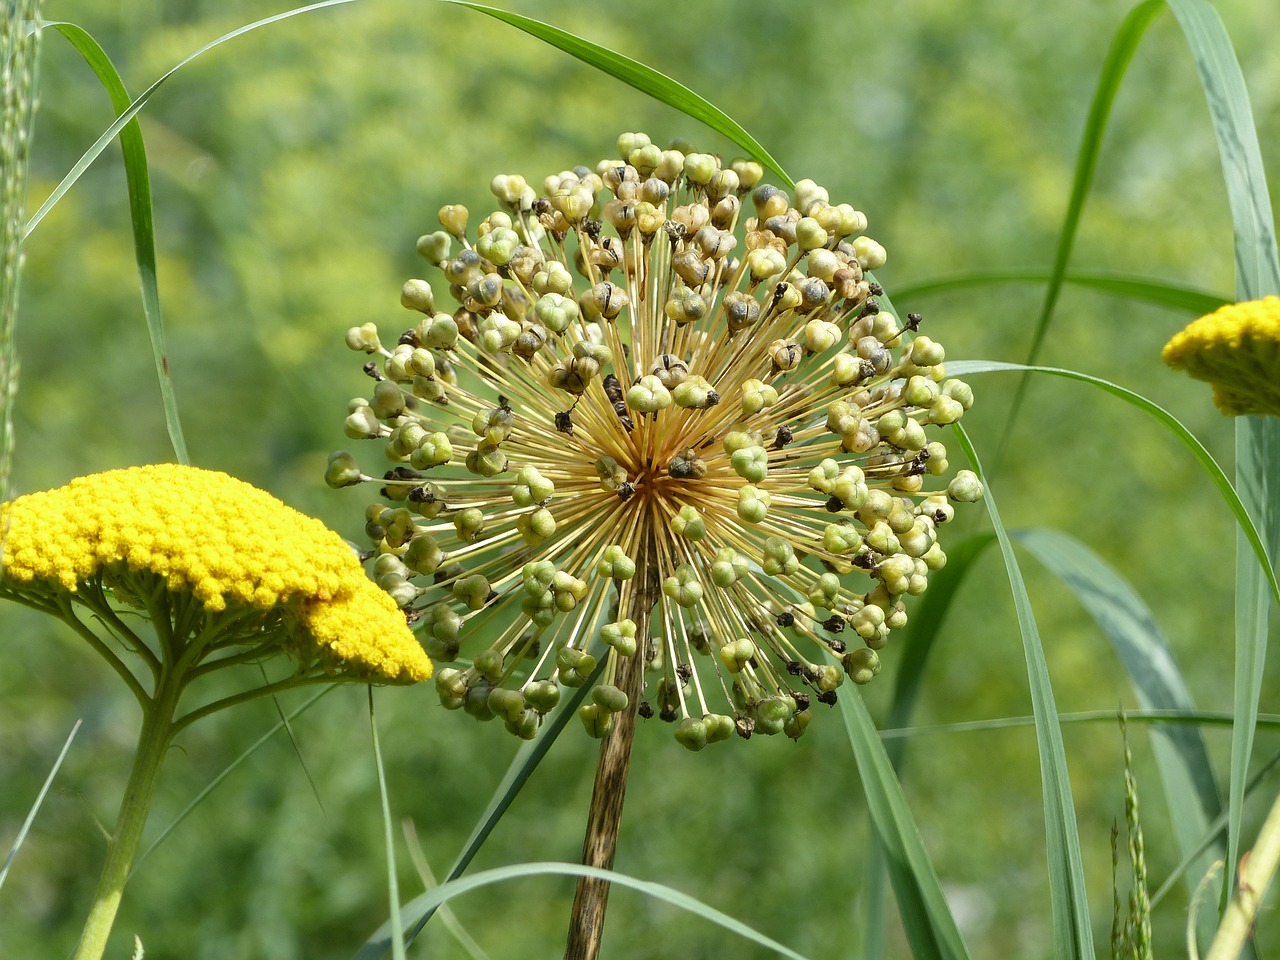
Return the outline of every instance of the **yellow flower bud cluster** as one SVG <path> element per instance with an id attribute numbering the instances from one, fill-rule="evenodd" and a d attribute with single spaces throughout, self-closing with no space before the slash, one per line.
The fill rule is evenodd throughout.
<path id="1" fill-rule="evenodd" d="M 109 471 L 78 478 L 61 488 L 23 496 L 1 506 L 0 593 L 28 595 L 54 590 L 75 594 L 95 580 L 106 583 L 125 575 L 150 573 L 156 586 L 173 596 L 189 594 L 211 615 L 257 610 L 278 615 L 295 627 L 290 641 L 301 656 L 318 660 L 327 671 L 386 682 L 413 682 L 429 678 L 433 667 L 392 599 L 367 578 L 353 549 L 320 522 L 283 504 L 269 494 L 226 474 L 171 463 Z"/>
<path id="2" fill-rule="evenodd" d="M 1261 299 L 1226 305 L 1196 320 L 1174 336 L 1162 350 L 1162 360 L 1171 367 L 1213 385 L 1215 405 L 1226 415 L 1260 414 L 1280 416 L 1280 297 L 1270 296 Z"/>

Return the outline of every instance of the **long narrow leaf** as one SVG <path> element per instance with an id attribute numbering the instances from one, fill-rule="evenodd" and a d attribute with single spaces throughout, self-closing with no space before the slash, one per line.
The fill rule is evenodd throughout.
<path id="1" fill-rule="evenodd" d="M 703 97 L 669 77 L 640 62 L 593 43 L 554 26 L 514 13 L 466 0 L 442 0 L 478 11 L 513 26 L 555 47 L 650 96 L 700 121 L 730 139 L 779 176 L 788 187 L 794 187 L 794 183 L 780 165 L 769 153 L 745 128 Z"/>
<path id="2" fill-rule="evenodd" d="M 315 3 L 293 9 L 246 24 L 206 44 L 185 58 L 146 88 L 116 119 L 77 161 L 27 223 L 23 235 L 29 236 L 49 212 L 61 199 L 127 124 L 131 122 L 161 87 L 173 76 L 190 63 L 216 47 L 260 28 L 299 15 L 325 8 L 350 3 L 357 0 L 321 0 Z M 48 24 L 55 27 L 61 24 Z"/>
<path id="3" fill-rule="evenodd" d="M 1014 538 L 1071 591 L 1110 640 L 1126 670 L 1142 707 L 1192 714 L 1196 711 L 1187 685 L 1150 610 L 1124 578 L 1084 544 L 1061 531 L 1037 528 L 1013 532 Z M 1155 725 L 1151 731 L 1151 744 L 1161 778 L 1180 857 L 1193 852 L 1223 807 L 1201 729 L 1192 725 Z M 1193 895 L 1199 879 L 1210 867 L 1208 855 L 1187 874 L 1188 894 Z"/>
<path id="4" fill-rule="evenodd" d="M 123 154 L 144 317 L 147 324 L 169 438 L 178 461 L 185 464 L 190 462 L 181 426 L 168 364 L 166 340 L 158 293 L 154 222 L 148 163 L 140 126 L 135 118 L 120 130 L 120 143 Z M 81 55 L 97 76 L 107 93 L 118 116 L 130 108 L 131 100 L 121 78 L 101 46 L 83 29 L 73 24 L 58 22 L 49 25 L 63 35 Z"/>
<path id="5" fill-rule="evenodd" d="M 1185 311 L 1193 315 L 1209 313 L 1232 300 L 1228 297 L 1174 284 L 1139 277 L 1085 273 L 1067 273 L 1062 276 L 1062 283 L 1089 289 L 1127 299 Z M 980 271 L 926 281 L 895 288 L 894 295 L 901 300 L 975 287 L 1015 283 L 1049 283 L 1053 274 L 1040 270 L 1012 270 L 1008 271 Z"/>
<path id="6" fill-rule="evenodd" d="M 1086 199 L 1093 183 L 1105 131 L 1115 99 L 1137 47 L 1153 19 L 1164 8 L 1160 0 L 1145 0 L 1131 9 L 1112 38 L 1090 107 L 1077 156 L 1071 192 L 1059 235 L 1049 280 L 1041 310 L 1027 355 L 1027 364 L 1034 364 L 1046 336 L 1061 289 Z M 1019 411 L 1030 379 L 1024 374 L 1020 381 L 1007 418 L 1001 448 L 1008 437 Z"/>
<path id="7" fill-rule="evenodd" d="M 637 879 L 622 873 L 576 864 L 557 862 L 530 862 L 486 870 L 468 877 L 452 880 L 417 897 L 404 907 L 406 916 L 432 912 L 449 899 L 478 888 L 504 881 L 535 876 L 585 876 L 605 880 L 616 887 L 630 888 L 691 913 L 792 960 L 807 960 L 804 956 L 757 931 L 738 920 L 688 895 L 659 883 Z M 662 942 L 660 929 L 646 932 L 647 942 L 655 955 L 680 955 L 680 944 Z"/>
<path id="8" fill-rule="evenodd" d="M 948 549 L 946 566 L 933 574 L 928 591 L 912 617 L 901 651 L 892 702 L 885 723 L 892 728 L 906 728 L 917 702 L 926 666 L 943 622 L 954 598 L 975 561 L 994 540 L 994 534 L 981 534 L 969 537 Z M 862 957 L 882 957 L 886 950 L 884 931 L 887 884 L 885 849 L 874 836 L 866 858 L 863 899 L 865 907 Z M 885 751 L 898 778 L 902 778 L 907 746 L 905 739 L 892 739 L 885 745 Z"/>
<path id="9" fill-rule="evenodd" d="M 891 763 L 859 692 L 854 687 L 840 697 L 838 703 L 859 771 L 876 836 L 883 848 L 903 927 L 915 960 L 937 960 L 969 956 L 942 891 L 937 875 L 927 854 Z"/>
<path id="10" fill-rule="evenodd" d="M 47 793 L 56 775 L 67 755 L 74 739 L 83 721 L 78 719 L 73 726 L 58 756 L 55 760 L 16 837 L 12 846 L 0 868 L 0 887 L 2 887 L 10 866 L 24 842 Z"/>
<path id="11" fill-rule="evenodd" d="M 1259 567 L 1268 580 L 1273 597 L 1280 603 L 1280 587 L 1269 556 L 1269 549 L 1264 543 L 1253 520 L 1227 476 L 1202 444 L 1171 414 L 1158 405 L 1136 393 L 1109 381 L 1069 369 L 1039 366 L 1028 366 L 997 361 L 975 361 L 951 361 L 946 365 L 950 374 L 961 376 L 993 372 L 1017 372 L 1032 371 L 1084 382 L 1111 393 L 1146 413 L 1174 434 L 1200 464 L 1234 515 Z"/>
<path id="12" fill-rule="evenodd" d="M 1280 293 L 1280 264 L 1270 198 L 1248 94 L 1232 44 L 1216 11 L 1204 0 L 1168 0 L 1186 39 L 1204 90 L 1216 136 L 1234 227 L 1237 298 L 1247 300 Z M 1233 875 L 1237 858 L 1244 788 L 1253 742 L 1253 718 L 1257 712 L 1266 654 L 1269 601 L 1263 588 L 1262 573 L 1249 559 L 1249 545 L 1237 535 L 1235 697 L 1236 723 L 1233 729 L 1228 818 L 1228 849 L 1221 900 L 1224 907 L 1234 886 Z M 1237 482 L 1244 507 L 1257 521 L 1273 556 L 1280 547 L 1280 507 L 1276 502 L 1275 482 L 1280 464 L 1280 421 L 1250 417 L 1236 420 Z M 1274 569 L 1267 563 L 1266 572 L 1275 586 Z"/>
<path id="13" fill-rule="evenodd" d="M 989 483 L 984 499 L 1007 569 L 1026 659 L 1040 761 L 1054 933 L 1054 953 L 1061 960 L 1091 960 L 1095 956 L 1077 825 L 1062 736 L 1043 647 L 1012 542 L 1001 521 Z M 954 430 L 975 472 L 984 476 L 974 447 L 961 426 L 956 424 Z"/>

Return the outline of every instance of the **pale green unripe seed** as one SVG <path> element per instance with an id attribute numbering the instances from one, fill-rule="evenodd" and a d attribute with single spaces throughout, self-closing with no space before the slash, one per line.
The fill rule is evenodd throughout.
<path id="1" fill-rule="evenodd" d="M 724 666 L 732 673 L 739 673 L 746 667 L 749 661 L 756 657 L 758 651 L 750 639 L 742 638 L 722 645 L 718 651 L 718 656 Z"/>
<path id="2" fill-rule="evenodd" d="M 692 505 L 685 505 L 671 521 L 671 529 L 674 534 L 695 542 L 703 539 L 707 532 L 705 522 L 698 510 Z"/>
<path id="3" fill-rule="evenodd" d="M 763 553 L 762 569 L 768 576 L 789 576 L 795 573 L 800 567 L 800 559 L 796 557 L 794 549 L 790 542 L 777 537 L 770 537 L 765 543 Z"/>
<path id="4" fill-rule="evenodd" d="M 831 250 L 818 248 L 811 251 L 807 259 L 806 272 L 809 277 L 818 278 L 829 284 L 833 281 L 835 273 L 844 265 L 839 257 Z"/>
<path id="5" fill-rule="evenodd" d="M 497 445 L 480 444 L 477 449 L 467 454 L 465 461 L 465 466 L 470 473 L 480 476 L 493 477 L 505 472 L 508 466 L 508 459 Z"/>
<path id="6" fill-rule="evenodd" d="M 707 743 L 719 742 L 730 738 L 735 730 L 734 718 L 726 715 L 718 714 L 706 714 L 703 718 L 707 733 Z"/>
<path id="7" fill-rule="evenodd" d="M 826 458 L 810 470 L 807 479 L 808 485 L 817 492 L 829 494 L 835 479 L 839 476 L 840 466 L 834 459 Z"/>
<path id="8" fill-rule="evenodd" d="M 656 376 L 650 374 L 642 377 L 631 387 L 626 396 L 628 409 L 643 414 L 659 412 L 672 404 L 672 395 Z"/>
<path id="9" fill-rule="evenodd" d="M 977 502 L 983 497 L 983 486 L 976 474 L 968 470 L 960 470 L 948 485 L 947 494 L 952 501 L 961 502 Z"/>
<path id="10" fill-rule="evenodd" d="M 346 451 L 339 450 L 329 454 L 325 475 L 325 481 L 328 486 L 335 489 L 356 485 L 362 482 L 362 475 L 358 464 L 353 455 Z"/>
<path id="11" fill-rule="evenodd" d="M 803 334 L 805 347 L 807 351 L 814 354 L 824 352 L 839 343 L 841 339 L 841 331 L 837 325 L 829 321 L 815 318 L 809 321 L 804 328 Z"/>
<path id="12" fill-rule="evenodd" d="M 521 199 L 528 187 L 525 177 L 518 175 L 500 175 L 492 177 L 490 185 L 491 192 L 503 203 L 509 206 L 519 206 Z"/>
<path id="13" fill-rule="evenodd" d="M 401 295 L 401 304 L 405 307 L 428 315 L 434 312 L 433 292 L 429 283 L 421 279 L 410 279 L 403 284 Z"/>
<path id="14" fill-rule="evenodd" d="M 874 240 L 865 236 L 860 236 L 855 239 L 852 244 L 855 257 L 863 270 L 875 271 L 884 265 L 887 259 L 887 255 L 884 247 Z"/>
<path id="15" fill-rule="evenodd" d="M 810 589 L 808 595 L 809 601 L 818 607 L 834 611 L 840 592 L 840 580 L 834 573 L 826 572 L 819 576 Z"/>
<path id="16" fill-rule="evenodd" d="M 528 546 L 535 546 L 542 543 L 555 534 L 557 527 L 557 522 L 549 510 L 541 507 L 529 514 L 524 514 L 516 518 L 516 528 Z"/>
<path id="17" fill-rule="evenodd" d="M 577 712 L 587 734 L 596 739 L 603 739 L 612 731 L 615 725 L 614 715 L 593 702 L 582 705 Z"/>
<path id="18" fill-rule="evenodd" d="M 371 322 L 348 329 L 346 336 L 346 344 L 352 351 L 371 353 L 379 351 L 381 347 L 376 324 Z"/>
<path id="19" fill-rule="evenodd" d="M 499 267 L 509 265 L 520 245 L 520 237 L 514 230 L 504 227 L 500 227 L 492 230 L 477 241 L 476 250 L 482 257 Z"/>
<path id="20" fill-rule="evenodd" d="M 490 710 L 497 716 L 506 720 L 515 721 L 526 708 L 525 696 L 519 691 L 496 686 L 489 693 L 487 703 Z M 495 682 L 498 677 L 488 678 Z"/>
<path id="21" fill-rule="evenodd" d="M 478 325 L 480 346 L 486 353 L 495 354 L 507 351 L 515 343 L 521 332 L 520 324 L 499 313 L 492 313 L 482 319 Z"/>
<path id="22" fill-rule="evenodd" d="M 465 206 L 458 204 L 448 204 L 439 209 L 438 218 L 442 226 L 454 237 L 460 239 L 465 238 L 469 212 Z"/>
<path id="23" fill-rule="evenodd" d="M 741 408 L 744 416 L 751 416 L 776 404 L 780 398 L 776 388 L 756 378 L 749 378 L 743 382 Z"/>
<path id="24" fill-rule="evenodd" d="M 431 318 L 430 322 L 426 328 L 424 341 L 427 347 L 438 350 L 452 350 L 456 345 L 459 333 L 457 324 L 451 315 L 438 313 Z"/>
<path id="25" fill-rule="evenodd" d="M 750 571 L 750 566 L 747 558 L 739 554 L 732 547 L 725 547 L 718 550 L 714 561 L 711 565 L 710 570 L 712 581 L 718 588 L 725 589 L 748 575 Z"/>
<path id="26" fill-rule="evenodd" d="M 929 407 L 940 394 L 940 387 L 928 378 L 916 375 L 909 378 L 903 392 L 903 399 L 909 404 L 919 407 Z"/>
<path id="27" fill-rule="evenodd" d="M 959 421 L 964 413 L 964 409 L 960 402 L 950 397 L 940 395 L 929 408 L 928 419 L 931 424 L 946 425 Z"/>
<path id="28" fill-rule="evenodd" d="M 460 511 L 454 515 L 454 526 L 459 540 L 467 543 L 474 542 L 483 528 L 485 520 L 482 510 L 474 506 Z"/>
<path id="29" fill-rule="evenodd" d="M 941 394 L 957 400 L 966 411 L 972 406 L 974 398 L 971 387 L 963 381 L 956 379 L 947 379 L 941 383 Z"/>
<path id="30" fill-rule="evenodd" d="M 484 606 L 492 592 L 488 579 L 481 574 L 474 574 L 460 579 L 454 582 L 452 590 L 455 599 L 465 602 L 470 610 L 479 610 Z"/>
<path id="31" fill-rule="evenodd" d="M 462 708 L 466 697 L 466 687 L 461 671 L 454 668 L 444 668 L 437 671 L 435 678 L 435 686 L 442 705 L 447 709 L 455 710 Z"/>
<path id="32" fill-rule="evenodd" d="M 601 628 L 601 639 L 621 656 L 632 656 L 636 651 L 638 646 L 637 639 L 637 625 L 630 618 L 606 624 Z"/>
<path id="33" fill-rule="evenodd" d="M 623 158 L 629 158 L 632 152 L 650 146 L 652 142 L 649 136 L 642 132 L 624 132 L 618 136 L 616 143 L 619 156 Z"/>
<path id="34" fill-rule="evenodd" d="M 731 456 L 731 465 L 736 473 L 751 484 L 760 484 L 766 479 L 768 472 L 768 453 L 763 446 L 756 445 L 736 450 Z"/>
<path id="35" fill-rule="evenodd" d="M 710 154 L 690 153 L 683 157 L 683 171 L 688 180 L 694 184 L 703 185 L 707 184 L 719 168 L 718 158 Z"/>
<path id="36" fill-rule="evenodd" d="M 420 575 L 431 575 L 438 569 L 443 559 L 443 553 L 434 537 L 430 533 L 418 532 L 410 539 L 408 547 L 403 557 L 405 565 Z"/>
<path id="37" fill-rule="evenodd" d="M 824 246 L 829 239 L 827 233 L 821 226 L 816 219 L 807 216 L 800 219 L 796 224 L 796 244 L 803 251 L 813 250 Z"/>
<path id="38" fill-rule="evenodd" d="M 636 569 L 635 562 L 627 556 L 621 546 L 616 544 L 607 546 L 601 560 L 597 565 L 597 572 L 598 576 L 619 580 L 629 580 L 635 575 Z"/>
<path id="39" fill-rule="evenodd" d="M 592 699 L 601 709 L 611 713 L 621 713 L 627 709 L 629 699 L 623 690 L 612 684 L 599 684 L 592 689 Z"/>
<path id="40" fill-rule="evenodd" d="M 772 498 L 767 491 L 760 489 L 751 483 L 740 488 L 738 492 L 737 515 L 741 520 L 751 523 L 760 523 L 767 517 Z"/>
<path id="41" fill-rule="evenodd" d="M 779 274 L 786 268 L 786 259 L 781 252 L 771 247 L 753 249 L 747 253 L 746 258 L 747 267 L 753 280 L 759 282 Z"/>
<path id="42" fill-rule="evenodd" d="M 522 508 L 542 504 L 551 499 L 555 491 L 554 483 L 542 475 L 534 466 L 524 466 L 517 474 L 515 484 L 512 489 L 512 499 L 515 505 Z"/>
<path id="43" fill-rule="evenodd" d="M 697 375 L 688 377 L 675 386 L 670 393 L 676 405 L 684 409 L 704 409 L 714 405 L 719 402 L 719 396 L 706 379 Z"/>
<path id="44" fill-rule="evenodd" d="M 794 206 L 803 215 L 808 216 L 814 208 L 829 204 L 829 192 L 811 179 L 806 178 L 797 182 L 795 186 L 795 193 Z"/>
<path id="45" fill-rule="evenodd" d="M 847 674 L 855 684 L 864 685 L 870 681 L 880 670 L 880 661 L 876 651 L 863 647 L 847 652 L 842 659 L 842 664 Z"/>
<path id="46" fill-rule="evenodd" d="M 855 553 L 862 547 L 862 536 L 852 524 L 831 523 L 824 528 L 823 543 L 824 548 L 830 553 L 841 556 Z"/>
<path id="47" fill-rule="evenodd" d="M 451 248 L 452 239 L 446 231 L 436 231 L 419 237 L 416 243 L 416 250 L 423 259 L 432 265 L 440 265 L 449 259 Z"/>
<path id="48" fill-rule="evenodd" d="M 583 685 L 595 668 L 596 664 L 596 657 L 568 646 L 558 649 L 556 656 L 556 661 L 561 683 L 570 687 L 578 687 Z"/>
<path id="49" fill-rule="evenodd" d="M 724 451 L 731 455 L 737 450 L 754 445 L 760 445 L 761 439 L 759 434 L 751 431 L 735 430 L 725 434 L 722 444 Z"/>
<path id="50" fill-rule="evenodd" d="M 532 681 L 523 687 L 524 699 L 540 714 L 546 714 L 560 702 L 560 692 L 558 686 L 550 680 Z"/>
<path id="51" fill-rule="evenodd" d="M 663 594 L 682 607 L 689 608 L 695 606 L 701 599 L 703 595 L 703 586 L 698 582 L 696 572 L 690 564 L 680 564 L 673 575 L 663 580 L 662 587 Z"/>
<path id="52" fill-rule="evenodd" d="M 708 732 L 706 723 L 701 718 L 685 717 L 677 726 L 674 734 L 677 741 L 690 750 L 696 752 L 702 750 L 708 742 Z"/>
<path id="53" fill-rule="evenodd" d="M 549 292 L 542 295 L 534 304 L 534 314 L 546 329 L 557 334 L 562 334 L 580 316 L 577 301 L 557 293 Z"/>
<path id="54" fill-rule="evenodd" d="M 917 366 L 928 367 L 943 363 L 945 359 L 945 351 L 942 345 L 926 336 L 918 336 L 912 342 L 907 352 L 908 359 Z"/>

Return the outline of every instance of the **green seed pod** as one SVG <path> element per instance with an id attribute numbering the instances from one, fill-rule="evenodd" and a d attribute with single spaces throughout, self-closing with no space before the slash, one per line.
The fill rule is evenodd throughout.
<path id="1" fill-rule="evenodd" d="M 596 739 L 602 739 L 611 732 L 615 724 L 613 713 L 604 710 L 597 704 L 593 702 L 582 705 L 579 709 L 578 714 L 588 735 Z"/>
<path id="2" fill-rule="evenodd" d="M 746 484 L 738 490 L 737 515 L 741 520 L 751 523 L 761 523 L 768 514 L 771 503 L 771 497 L 768 492 L 759 488 L 752 484 Z"/>
<path id="3" fill-rule="evenodd" d="M 465 602 L 470 610 L 475 611 L 481 609 L 487 602 L 493 592 L 487 578 L 480 574 L 474 574 L 455 581 L 452 588 L 452 592 L 455 599 Z"/>
<path id="4" fill-rule="evenodd" d="M 401 294 L 401 304 L 406 308 L 430 315 L 434 312 L 434 302 L 432 288 L 427 281 L 420 279 L 410 279 L 403 284 Z"/>
<path id="5" fill-rule="evenodd" d="M 455 238 L 461 240 L 465 238 L 469 212 L 465 206 L 457 204 L 451 204 L 441 207 L 438 213 L 438 218 L 442 226 Z"/>
<path id="6" fill-rule="evenodd" d="M 540 714 L 546 714 L 558 704 L 560 699 L 560 691 L 558 686 L 550 680 L 528 682 L 523 689 L 525 700 Z"/>
<path id="7" fill-rule="evenodd" d="M 749 417 L 776 404 L 779 398 L 776 388 L 756 378 L 750 378 L 743 381 L 741 407 L 744 417 Z"/>
<path id="8" fill-rule="evenodd" d="M 457 512 L 454 517 L 454 526 L 458 539 L 465 543 L 475 542 L 484 526 L 485 519 L 483 512 L 480 508 L 472 507 Z"/>
<path id="9" fill-rule="evenodd" d="M 382 349 L 378 334 L 376 325 L 370 322 L 359 326 L 350 328 L 346 335 L 346 343 L 349 348 L 358 352 L 373 353 Z"/>
<path id="10" fill-rule="evenodd" d="M 762 568 L 768 576 L 792 576 L 799 568 L 800 562 L 790 542 L 777 537 L 771 537 L 765 542 L 763 554 Z"/>
<path id="11" fill-rule="evenodd" d="M 730 547 L 725 547 L 718 550 L 714 561 L 711 565 L 710 571 L 713 584 L 722 589 L 727 588 L 748 575 L 750 571 L 749 560 Z"/>
<path id="12" fill-rule="evenodd" d="M 864 685 L 870 681 L 880 670 L 880 663 L 879 658 L 875 651 L 863 646 L 848 652 L 842 657 L 842 664 L 847 674 L 855 684 Z"/>
<path id="13" fill-rule="evenodd" d="M 948 485 L 947 494 L 950 500 L 957 502 L 977 502 L 983 497 L 983 486 L 976 474 L 968 470 L 960 470 Z"/>
<path id="14" fill-rule="evenodd" d="M 615 544 L 607 547 L 596 568 L 598 576 L 619 580 L 629 580 L 636 574 L 636 563 L 625 554 L 622 547 Z"/>
<path id="15" fill-rule="evenodd" d="M 632 619 L 623 619 L 618 621 L 605 624 L 601 629 L 601 639 L 621 656 L 632 656 L 637 650 L 637 626 Z"/>
<path id="16" fill-rule="evenodd" d="M 671 531 L 676 535 L 692 541 L 698 541 L 704 538 L 707 532 L 705 523 L 697 508 L 691 505 L 685 505 L 671 521 Z"/>
<path id="17" fill-rule="evenodd" d="M 887 257 L 884 247 L 867 236 L 859 236 L 853 242 L 853 251 L 857 261 L 863 270 L 877 270 L 885 264 Z"/>
<path id="18" fill-rule="evenodd" d="M 766 479 L 768 472 L 768 452 L 761 446 L 752 446 L 736 450 L 731 456 L 731 464 L 735 472 L 751 484 L 760 484 Z M 765 506 L 767 511 L 768 502 Z"/>
<path id="19" fill-rule="evenodd" d="M 655 375 L 645 375 L 628 390 L 626 398 L 628 408 L 639 413 L 655 413 L 671 405 L 672 401 L 672 395 Z"/>
<path id="20" fill-rule="evenodd" d="M 329 454 L 325 475 L 325 481 L 328 486 L 335 489 L 356 485 L 362 482 L 363 478 L 358 464 L 353 456 L 349 452 L 340 450 Z"/>
<path id="21" fill-rule="evenodd" d="M 620 713 L 626 710 L 629 702 L 627 695 L 617 686 L 610 684 L 599 684 L 592 689 L 592 699 L 601 709 L 610 713 Z"/>
<path id="22" fill-rule="evenodd" d="M 702 718 L 685 717 L 677 726 L 675 730 L 675 739 L 690 750 L 696 752 L 702 750 L 709 741 L 707 725 Z"/>
<path id="23" fill-rule="evenodd" d="M 678 605 L 688 608 L 695 606 L 701 599 L 703 595 L 703 588 L 697 577 L 695 569 L 690 564 L 680 564 L 676 569 L 674 574 L 664 579 L 662 583 L 662 593 Z"/>

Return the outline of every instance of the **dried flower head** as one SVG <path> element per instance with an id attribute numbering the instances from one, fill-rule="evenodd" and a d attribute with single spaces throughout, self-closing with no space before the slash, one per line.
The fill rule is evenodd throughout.
<path id="1" fill-rule="evenodd" d="M 440 209 L 441 231 L 420 238 L 417 249 L 442 274 L 459 309 L 440 311 L 431 283 L 415 278 L 404 285 L 401 304 L 423 316 L 388 346 L 371 323 L 347 332 L 348 347 L 367 354 L 372 393 L 349 402 L 346 434 L 378 443 L 394 468 L 375 480 L 346 451 L 332 454 L 326 479 L 334 488 L 374 481 L 388 500 L 366 508 L 377 581 L 410 611 L 433 658 L 471 663 L 436 673 L 441 701 L 530 738 L 564 686 L 581 687 L 606 655 L 601 681 L 579 713 L 589 733 L 602 736 L 622 709 L 675 722 L 677 738 L 693 750 L 736 733 L 803 733 L 815 699 L 831 704 L 845 676 L 864 684 L 880 669 L 878 651 L 907 619 L 904 598 L 924 591 L 929 573 L 945 563 L 937 529 L 953 517 L 952 501 L 978 499 L 982 485 L 966 470 L 946 485 L 947 451 L 926 430 L 958 421 L 973 399 L 969 386 L 945 375 L 943 347 L 878 305 L 880 289 L 867 273 L 886 261 L 882 246 L 863 234 L 867 218 L 806 179 L 791 194 L 763 184 L 760 164 L 656 145 L 634 132 L 619 137 L 617 157 L 547 177 L 540 193 L 515 174 L 492 179 L 499 206 L 468 230 L 469 212 L 457 204 Z M 638 705 L 612 682 L 619 658 L 639 656 L 649 668 Z M 636 609 L 655 599 L 650 635 L 638 635 Z"/>
<path id="2" fill-rule="evenodd" d="M 1270 296 L 1257 300 L 1225 305 L 1212 313 L 1195 320 L 1171 339 L 1162 350 L 1162 358 L 1170 367 L 1212 384 L 1215 404 L 1226 415 L 1260 414 L 1280 416 L 1280 297 Z"/>
<path id="3" fill-rule="evenodd" d="M 260 490 L 225 474 L 172 463 L 102 472 L 73 480 L 65 487 L 23 496 L 0 507 L 0 596 L 56 612 L 77 601 L 107 623 L 120 623 L 105 602 L 107 595 L 150 614 L 164 644 L 185 650 L 192 663 L 225 655 L 228 647 L 244 647 L 254 659 L 287 652 L 298 661 L 297 673 L 385 682 L 414 682 L 431 676 L 431 664 L 394 603 L 368 579 L 353 550 L 332 531 Z"/>

